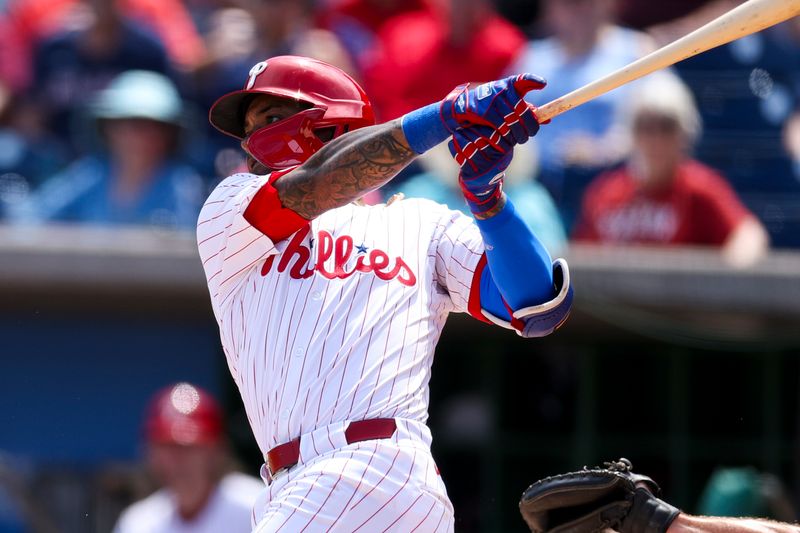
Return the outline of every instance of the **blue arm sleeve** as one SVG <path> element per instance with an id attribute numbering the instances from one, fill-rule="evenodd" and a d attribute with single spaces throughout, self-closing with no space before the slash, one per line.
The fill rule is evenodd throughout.
<path id="1" fill-rule="evenodd" d="M 418 154 L 422 154 L 450 137 L 450 132 L 441 118 L 439 108 L 441 102 L 437 102 L 411 112 L 403 116 L 401 120 L 401 126 L 409 146 Z"/>
<path id="2" fill-rule="evenodd" d="M 508 320 L 510 316 L 504 301 L 514 310 L 543 303 L 552 299 L 554 295 L 552 260 L 548 252 L 516 211 L 511 201 L 507 197 L 507 203 L 501 212 L 488 219 L 475 221 L 484 240 L 488 268 L 484 270 L 481 277 L 480 298 L 481 306 L 494 315 Z"/>

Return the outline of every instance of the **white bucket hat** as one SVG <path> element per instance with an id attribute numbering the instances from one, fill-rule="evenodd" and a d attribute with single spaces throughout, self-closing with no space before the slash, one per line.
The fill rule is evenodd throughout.
<path id="1" fill-rule="evenodd" d="M 129 70 L 115 77 L 105 89 L 97 93 L 90 106 L 91 113 L 95 118 L 104 119 L 142 118 L 172 124 L 181 125 L 183 117 L 183 103 L 175 86 L 168 78 L 155 72 L 142 70 Z"/>

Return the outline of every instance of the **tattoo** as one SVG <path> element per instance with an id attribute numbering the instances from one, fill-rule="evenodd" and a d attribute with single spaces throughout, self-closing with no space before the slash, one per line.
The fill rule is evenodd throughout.
<path id="1" fill-rule="evenodd" d="M 496 215 L 505 207 L 507 198 L 505 193 L 502 193 L 496 205 L 487 211 L 479 214 L 475 213 L 473 214 L 476 219 L 483 220 L 490 218 Z"/>
<path id="2" fill-rule="evenodd" d="M 378 188 L 392 179 L 418 155 L 408 146 L 398 120 L 387 123 L 356 130 L 335 139 L 328 143 L 301 166 L 275 182 L 282 204 L 308 219 L 312 219 L 331 209 L 343 206 Z"/>

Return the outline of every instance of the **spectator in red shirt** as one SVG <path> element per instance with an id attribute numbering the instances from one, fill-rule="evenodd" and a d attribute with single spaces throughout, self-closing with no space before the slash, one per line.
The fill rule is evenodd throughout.
<path id="1" fill-rule="evenodd" d="M 501 78 L 526 43 L 524 37 L 519 29 L 497 13 L 491 0 L 436 0 L 434 10 L 421 10 L 397 16 L 383 24 L 379 32 L 375 59 L 364 73 L 364 84 L 381 121 L 393 119 L 439 98 L 454 86 L 467 81 L 479 82 Z"/>
<path id="2" fill-rule="evenodd" d="M 760 222 L 741 202 L 732 188 L 720 174 L 690 157 L 690 148 L 700 132 L 700 118 L 689 91 L 677 78 L 662 72 L 640 83 L 632 103 L 630 124 L 633 146 L 632 154 L 623 166 L 599 176 L 587 189 L 574 236 L 576 240 L 618 244 L 691 245 L 720 246 L 726 259 L 738 266 L 750 265 L 766 251 L 768 244 L 767 234 Z"/>
<path id="3" fill-rule="evenodd" d="M 383 24 L 389 19 L 400 14 L 412 11 L 428 9 L 429 0 L 341 0 L 323 9 L 318 18 L 321 26 L 329 28 L 341 24 L 358 24 L 366 30 L 373 32 L 377 32 Z"/>
<path id="4" fill-rule="evenodd" d="M 316 19 L 317 25 L 334 33 L 347 51 L 359 74 L 369 67 L 376 59 L 374 52 L 379 31 L 384 24 L 398 16 L 406 13 L 430 10 L 430 0 L 340 0 L 330 2 L 319 10 Z"/>

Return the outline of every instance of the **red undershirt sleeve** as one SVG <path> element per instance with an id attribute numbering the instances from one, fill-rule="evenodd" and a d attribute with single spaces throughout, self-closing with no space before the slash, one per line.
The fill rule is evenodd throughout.
<path id="1" fill-rule="evenodd" d="M 310 221 L 306 219 L 291 209 L 283 206 L 280 200 L 277 189 L 273 185 L 273 183 L 290 172 L 295 168 L 273 172 L 268 180 L 255 195 L 246 209 L 243 215 L 246 221 L 276 243 L 289 237 L 301 228 L 306 226 Z"/>

